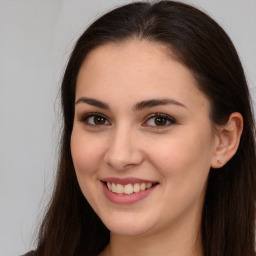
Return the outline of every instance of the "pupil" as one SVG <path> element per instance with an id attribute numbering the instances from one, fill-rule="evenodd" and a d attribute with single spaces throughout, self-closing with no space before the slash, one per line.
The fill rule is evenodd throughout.
<path id="1" fill-rule="evenodd" d="M 166 119 L 161 117 L 157 117 L 155 120 L 155 124 L 159 126 L 162 126 L 166 124 Z"/>
<path id="2" fill-rule="evenodd" d="M 97 115 L 94 119 L 95 124 L 101 125 L 105 123 L 105 119 L 102 117 L 98 116 Z"/>

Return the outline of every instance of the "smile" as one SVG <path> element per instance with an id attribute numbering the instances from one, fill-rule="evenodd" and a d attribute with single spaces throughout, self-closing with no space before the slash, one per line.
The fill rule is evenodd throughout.
<path id="1" fill-rule="evenodd" d="M 152 187 L 153 185 L 153 183 L 144 183 L 138 184 L 140 183 L 131 184 L 121 185 L 123 184 L 118 184 L 107 182 L 107 185 L 108 189 L 114 193 L 120 194 L 124 194 L 129 195 L 133 193 L 137 193 L 141 191 L 143 191 Z"/>
<path id="2" fill-rule="evenodd" d="M 101 180 L 102 185 L 105 196 L 112 202 L 118 204 L 131 204 L 140 201 L 148 196 L 153 192 L 159 183 L 155 181 L 149 180 L 144 180 L 136 178 L 124 178 L 110 177 Z"/>

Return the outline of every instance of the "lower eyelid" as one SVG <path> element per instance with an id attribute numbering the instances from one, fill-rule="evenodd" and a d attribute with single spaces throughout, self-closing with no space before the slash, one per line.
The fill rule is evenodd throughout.
<path id="1" fill-rule="evenodd" d="M 158 117 L 166 119 L 167 122 L 169 122 L 169 124 L 165 125 L 162 126 L 163 128 L 173 124 L 176 124 L 177 123 L 175 119 L 174 118 L 169 116 L 170 115 L 162 114 L 158 113 L 160 114 L 156 114 L 149 116 L 143 124 L 147 123 L 148 122 L 150 121 L 148 120 L 154 119 Z M 152 127 L 157 127 L 161 128 L 161 126 L 154 125 L 148 125 Z M 142 125 L 145 126 L 147 125 Z"/>
<path id="2" fill-rule="evenodd" d="M 78 116 L 78 121 L 86 123 L 84 122 L 88 121 L 89 118 L 95 118 L 96 116 L 104 118 L 109 125 L 110 123 L 110 122 L 107 117 L 106 117 L 103 115 L 99 113 L 89 113 L 84 115 Z M 90 125 L 89 122 L 88 124 Z"/>

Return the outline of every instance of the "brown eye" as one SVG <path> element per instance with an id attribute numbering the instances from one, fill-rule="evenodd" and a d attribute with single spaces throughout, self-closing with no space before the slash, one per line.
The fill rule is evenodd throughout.
<path id="1" fill-rule="evenodd" d="M 167 124 L 167 119 L 163 117 L 156 117 L 154 120 L 155 125 L 159 126 L 163 126 Z"/>
<path id="2" fill-rule="evenodd" d="M 159 128 L 163 128 L 176 123 L 176 120 L 173 118 L 165 114 L 162 114 L 158 113 L 150 116 L 144 124 L 143 122 L 143 126 L 147 126 Z"/>
<path id="3" fill-rule="evenodd" d="M 93 126 L 97 126 L 110 125 L 110 123 L 107 118 L 102 115 L 99 113 L 91 113 L 86 115 L 81 118 L 81 121 L 87 125 Z"/>
<path id="4" fill-rule="evenodd" d="M 104 117 L 99 116 L 95 116 L 93 119 L 95 125 L 101 125 L 105 124 L 106 120 Z"/>

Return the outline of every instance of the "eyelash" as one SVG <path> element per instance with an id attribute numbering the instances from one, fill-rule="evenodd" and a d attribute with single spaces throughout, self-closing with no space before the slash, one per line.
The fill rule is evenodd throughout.
<path id="1" fill-rule="evenodd" d="M 154 127 L 158 129 L 162 129 L 169 126 L 177 123 L 175 119 L 172 117 L 166 114 L 160 113 L 157 113 L 150 115 L 142 125 L 143 126 L 147 126 Z M 164 119 L 164 121 L 168 122 L 168 124 L 164 123 L 164 125 L 145 125 L 145 123 L 152 119 L 153 120 L 155 120 L 152 122 L 156 122 L 157 117 L 158 118 Z"/>
<path id="2" fill-rule="evenodd" d="M 150 115 L 149 115 L 146 120 L 146 121 L 143 122 L 142 126 L 148 126 L 152 128 L 153 127 L 158 129 L 162 129 L 169 126 L 177 123 L 175 119 L 172 117 L 166 114 L 160 113 L 155 113 Z M 99 128 L 105 125 L 110 125 L 111 123 L 106 117 L 105 115 L 95 112 L 97 113 L 90 113 L 82 116 L 79 120 L 80 121 L 86 124 L 86 125 Z M 157 118 L 161 119 L 165 122 L 164 123 L 163 125 L 148 125 L 147 123 L 152 119 L 155 124 Z M 100 124 L 95 124 L 95 118 L 101 118 L 101 121 L 103 121 L 106 123 Z M 91 118 L 94 118 L 93 120 L 94 124 L 89 123 L 89 119 Z M 166 123 L 167 121 L 167 125 Z"/>
<path id="3" fill-rule="evenodd" d="M 101 127 L 103 125 L 108 125 L 111 123 L 108 120 L 103 114 L 99 113 L 89 113 L 87 114 L 82 116 L 79 120 L 80 121 L 86 124 L 87 125 L 94 127 L 98 127 L 96 126 Z M 108 124 L 92 124 L 88 122 L 89 118 L 94 118 L 94 122 L 96 117 L 103 118 L 101 119 L 108 122 Z"/>

